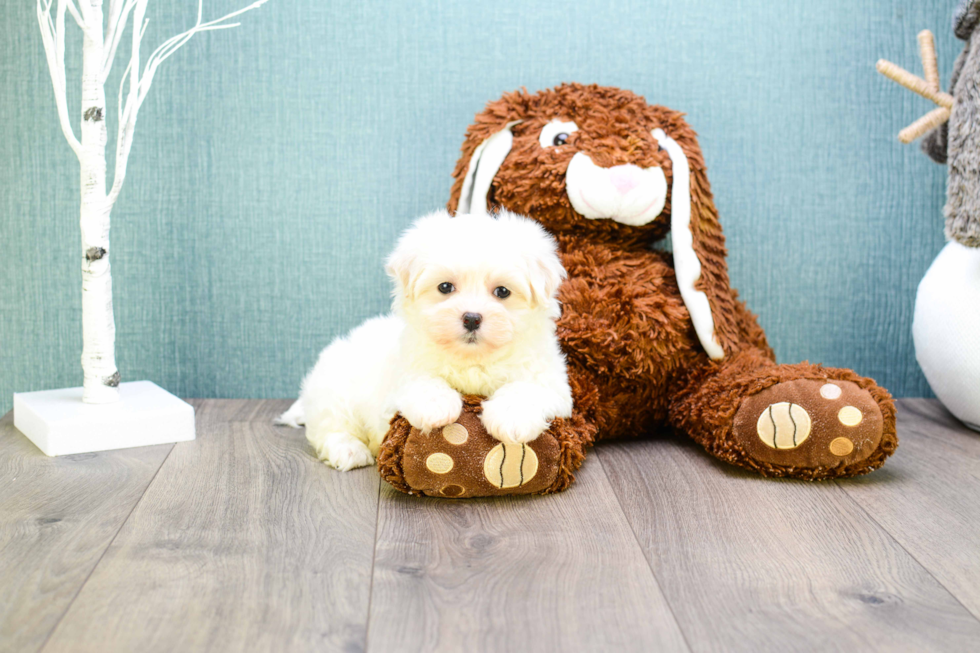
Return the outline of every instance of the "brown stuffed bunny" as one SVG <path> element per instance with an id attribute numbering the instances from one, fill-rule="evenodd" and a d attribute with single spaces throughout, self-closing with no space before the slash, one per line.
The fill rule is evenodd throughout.
<path id="1" fill-rule="evenodd" d="M 489 104 L 468 130 L 447 208 L 461 215 L 503 208 L 538 220 L 557 238 L 568 277 L 560 292 L 563 309 L 558 332 L 567 357 L 575 404 L 573 419 L 556 421 L 540 439 L 534 474 L 525 480 L 526 447 L 501 463 L 501 448 L 485 435 L 478 421 L 479 401 L 470 397 L 460 431 L 472 435 L 459 445 L 439 432 L 422 435 L 397 416 L 378 459 L 382 475 L 402 490 L 449 497 L 564 490 L 594 439 L 654 435 L 668 426 L 688 434 L 718 458 L 769 476 L 787 476 L 813 480 L 862 474 L 878 468 L 897 446 L 894 406 L 887 391 L 852 371 L 807 364 L 778 365 L 754 316 L 739 301 L 728 280 L 725 243 L 695 133 L 677 111 L 647 104 L 641 96 L 616 88 L 567 84 L 537 93 L 515 92 Z M 464 462 L 470 476 L 425 467 L 434 451 Z M 673 253 L 650 247 L 670 233 Z"/>

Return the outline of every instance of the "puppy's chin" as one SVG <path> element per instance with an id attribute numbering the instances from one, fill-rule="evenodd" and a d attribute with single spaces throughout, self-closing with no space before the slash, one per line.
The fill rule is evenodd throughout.
<path id="1" fill-rule="evenodd" d="M 449 332 L 439 329 L 427 333 L 431 342 L 448 355 L 459 359 L 472 360 L 489 357 L 504 351 L 512 341 L 512 337 L 487 333 L 482 328 L 475 332 L 470 332 L 460 329 Z"/>
<path id="2" fill-rule="evenodd" d="M 502 342 L 493 342 L 478 333 L 467 333 L 449 341 L 442 341 L 436 344 L 455 357 L 466 360 L 473 360 L 487 358 L 505 350 L 510 341 Z"/>

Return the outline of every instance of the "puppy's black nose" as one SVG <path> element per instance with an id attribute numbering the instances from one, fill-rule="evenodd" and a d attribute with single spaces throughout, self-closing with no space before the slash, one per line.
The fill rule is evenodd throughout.
<path id="1" fill-rule="evenodd" d="M 478 313 L 467 312 L 463 315 L 462 320 L 465 328 L 471 332 L 476 330 L 479 328 L 482 321 L 482 315 Z"/>

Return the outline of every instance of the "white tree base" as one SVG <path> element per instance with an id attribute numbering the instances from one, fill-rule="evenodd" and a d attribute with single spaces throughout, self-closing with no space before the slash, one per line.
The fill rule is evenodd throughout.
<path id="1" fill-rule="evenodd" d="M 82 402 L 82 387 L 14 394 L 14 425 L 46 455 L 55 456 L 187 441 L 195 439 L 195 415 L 193 407 L 150 381 L 138 381 L 120 384 L 120 400 L 109 404 L 87 404 Z"/>

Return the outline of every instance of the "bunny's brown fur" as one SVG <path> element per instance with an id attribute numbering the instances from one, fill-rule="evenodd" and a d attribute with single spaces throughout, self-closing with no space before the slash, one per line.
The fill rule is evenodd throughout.
<path id="1" fill-rule="evenodd" d="M 893 404 L 886 390 L 848 370 L 809 365 L 777 365 L 762 329 L 729 285 L 724 239 L 696 135 L 679 112 L 651 104 L 627 90 L 591 85 L 568 84 L 536 93 L 516 91 L 488 104 L 468 130 L 447 207 L 455 212 L 472 155 L 480 144 L 512 122 L 513 145 L 492 182 L 487 199 L 489 207 L 502 207 L 538 220 L 557 238 L 568 277 L 560 292 L 563 309 L 558 332 L 568 360 L 576 404 L 575 428 L 566 428 L 563 445 L 568 451 L 560 477 L 565 487 L 594 439 L 653 434 L 668 427 L 687 433 L 716 457 L 768 476 L 789 476 L 812 480 L 862 474 L 881 466 L 897 445 Z M 659 127 L 679 144 L 688 158 L 691 181 L 691 230 L 702 273 L 696 287 L 708 296 L 717 340 L 726 356 L 713 362 L 701 346 L 676 281 L 671 253 L 650 247 L 669 232 L 671 196 L 659 217 L 643 227 L 628 226 L 608 219 L 588 220 L 575 211 L 566 193 L 565 172 L 575 152 L 584 152 L 601 168 L 631 163 L 642 168 L 661 167 L 670 186 L 673 163 L 650 132 Z M 738 428 L 736 417 L 745 399 L 766 390 L 773 399 L 804 405 L 816 425 L 808 443 L 794 449 L 757 452 L 756 414 L 745 416 Z M 847 430 L 836 420 L 839 406 L 819 396 L 819 389 L 833 381 L 868 412 L 859 430 Z M 579 126 L 561 147 L 542 148 L 537 138 L 545 124 L 556 118 Z M 842 456 L 827 454 L 828 443 L 842 434 L 855 442 L 854 452 Z M 804 379 L 802 384 L 777 385 Z"/>

